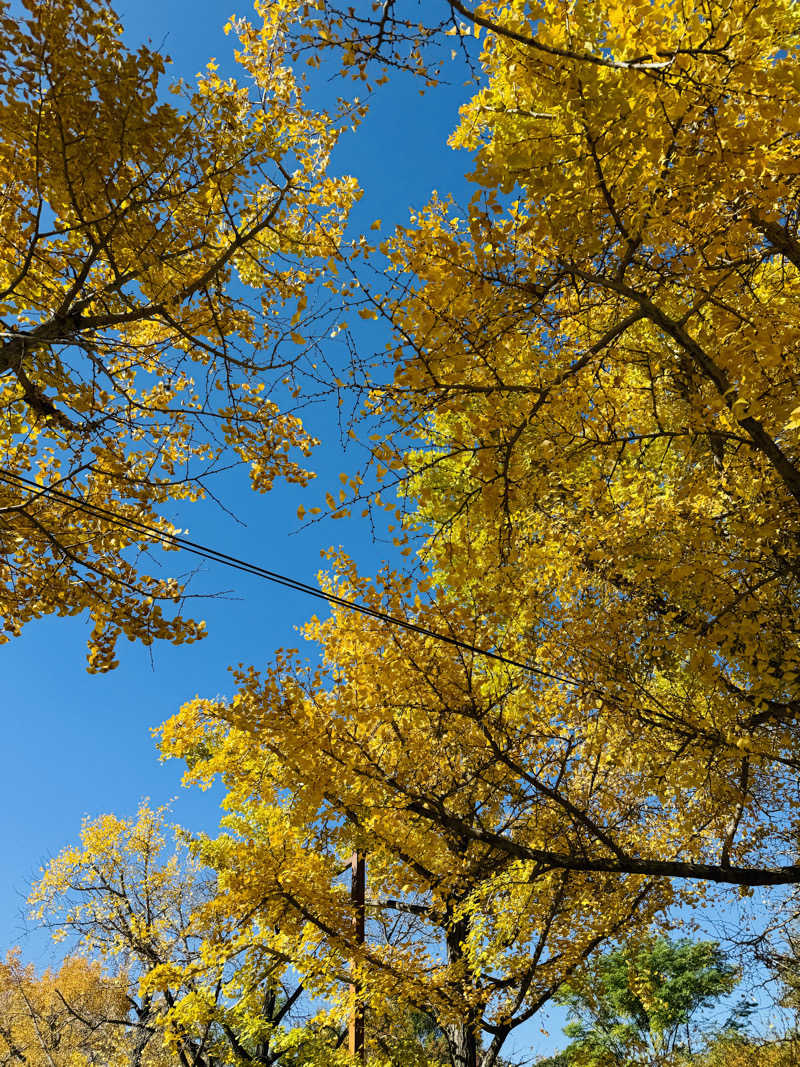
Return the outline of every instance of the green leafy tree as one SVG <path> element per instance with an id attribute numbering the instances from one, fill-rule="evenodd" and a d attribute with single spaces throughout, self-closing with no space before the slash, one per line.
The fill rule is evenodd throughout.
<path id="1" fill-rule="evenodd" d="M 729 963 L 715 941 L 694 943 L 657 938 L 599 956 L 580 976 L 562 987 L 556 999 L 568 1009 L 570 1020 L 564 1031 L 573 1040 L 564 1052 L 546 1062 L 549 1067 L 645 1067 L 662 1067 L 680 1062 L 703 1042 L 698 1033 L 698 1018 L 704 1009 L 731 992 L 739 981 L 738 969 Z M 725 1022 L 722 1031 L 738 1030 L 750 1006 L 741 1002 Z"/>

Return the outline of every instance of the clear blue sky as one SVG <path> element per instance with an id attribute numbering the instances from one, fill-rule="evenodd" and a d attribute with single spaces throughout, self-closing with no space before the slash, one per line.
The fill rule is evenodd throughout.
<path id="1" fill-rule="evenodd" d="M 0 778 L 0 836 L 4 861 L 0 885 L 0 946 L 4 949 L 21 940 L 26 889 L 50 857 L 77 838 L 82 817 L 110 811 L 131 815 L 143 796 L 158 804 L 174 798 L 175 819 L 192 829 L 213 829 L 217 822 L 219 793 L 181 790 L 179 765 L 159 763 L 150 731 L 196 694 L 209 696 L 230 691 L 229 665 L 265 662 L 277 647 L 297 644 L 295 627 L 325 606 L 256 579 L 208 565 L 195 577 L 195 590 L 228 590 L 227 596 L 201 602 L 198 613 L 208 621 L 209 637 L 195 646 L 158 645 L 151 650 L 127 643 L 120 650 L 120 667 L 109 675 L 91 676 L 85 670 L 86 619 L 50 619 L 31 624 L 21 637 L 0 648 L 5 696 L 4 774 Z M 341 451 L 334 411 L 313 407 L 306 422 L 325 443 L 311 460 L 320 477 L 306 489 L 282 486 L 261 497 L 250 492 L 244 472 L 226 475 L 216 489 L 239 522 L 205 502 L 174 515 L 196 540 L 312 583 L 321 564 L 320 550 L 341 544 L 368 574 L 381 565 L 388 549 L 371 541 L 369 528 L 356 518 L 299 529 L 295 510 L 320 503 L 326 489 L 338 485 L 338 472 L 358 467 L 360 455 Z M 447 148 L 445 142 L 457 120 L 458 105 L 470 90 L 459 86 L 441 88 L 420 97 L 417 84 L 395 79 L 375 97 L 372 111 L 357 135 L 345 136 L 333 161 L 332 173 L 354 173 L 365 191 L 354 220 L 359 228 L 380 217 L 386 231 L 408 220 L 409 209 L 425 204 L 434 188 L 467 199 L 470 191 L 463 177 L 470 159 Z M 190 80 L 214 55 L 225 72 L 234 72 L 233 40 L 221 31 L 230 14 L 250 14 L 229 0 L 127 0 L 116 5 L 131 47 L 148 40 L 173 56 L 172 74 Z M 25 935 L 22 942 L 26 957 L 45 963 L 52 952 L 44 937 Z M 527 1027 L 519 1051 L 529 1043 L 543 1051 L 561 1043 L 558 1022 L 553 1022 L 555 1042 L 537 1039 L 538 1024 Z M 376 331 L 359 338 L 363 346 L 375 346 Z M 194 565 L 171 555 L 176 570 Z"/>
<path id="2" fill-rule="evenodd" d="M 208 566 L 194 579 L 194 590 L 230 590 L 228 598 L 200 602 L 198 613 L 208 621 L 209 637 L 198 645 L 175 648 L 161 644 L 150 650 L 125 642 L 118 670 L 104 676 L 89 676 L 85 669 L 86 618 L 50 619 L 31 624 L 21 637 L 0 647 L 5 695 L 5 772 L 0 779 L 0 828 L 4 861 L 0 887 L 1 943 L 7 947 L 18 938 L 26 888 L 49 857 L 76 838 L 82 817 L 108 811 L 130 814 L 144 795 L 159 803 L 177 796 L 175 818 L 194 829 L 216 825 L 218 796 L 190 791 L 181 795 L 179 765 L 159 765 L 150 731 L 191 697 L 229 691 L 228 665 L 265 662 L 275 648 L 298 643 L 294 627 L 326 606 L 252 578 Z M 240 525 L 215 506 L 203 504 L 175 514 L 192 538 L 313 583 L 321 565 L 320 550 L 339 543 L 370 573 L 379 566 L 388 548 L 371 543 L 368 527 L 356 519 L 320 524 L 298 532 L 297 507 L 319 504 L 327 488 L 338 486 L 338 472 L 358 465 L 361 456 L 341 453 L 335 415 L 329 410 L 311 409 L 307 421 L 325 444 L 311 460 L 320 477 L 307 489 L 281 486 L 263 497 L 250 492 L 244 472 L 224 476 L 215 489 L 244 523 Z M 365 191 L 356 222 L 383 217 L 387 226 L 407 221 L 410 206 L 424 204 L 433 189 L 462 188 L 466 162 L 444 146 L 464 90 L 437 92 L 422 98 L 413 84 L 386 88 L 359 136 L 345 137 L 331 172 L 356 174 Z M 148 40 L 173 56 L 173 74 L 190 80 L 214 55 L 226 72 L 238 69 L 233 60 L 234 36 L 226 37 L 221 29 L 234 10 L 234 0 L 125 0 L 116 6 L 132 47 Z M 173 553 L 168 559 L 178 570 L 194 566 Z M 27 941 L 34 957 L 44 946 Z M 235 13 L 251 14 L 245 3 Z"/>
<path id="3" fill-rule="evenodd" d="M 0 877 L 0 953 L 19 943 L 26 958 L 42 967 L 59 957 L 47 934 L 24 926 L 26 891 L 49 859 L 78 838 L 82 818 L 108 812 L 130 816 L 144 796 L 156 804 L 172 801 L 175 820 L 192 830 L 213 830 L 218 823 L 220 791 L 182 790 L 180 764 L 159 762 L 151 731 L 195 695 L 211 696 L 231 691 L 229 665 L 266 662 L 277 647 L 297 646 L 296 628 L 326 605 L 251 577 L 206 564 L 193 581 L 192 590 L 228 591 L 226 596 L 200 602 L 197 614 L 208 622 L 208 638 L 195 645 L 175 647 L 162 643 L 147 649 L 124 641 L 119 650 L 120 667 L 107 675 L 89 675 L 85 668 L 87 618 L 51 618 L 30 624 L 20 637 L 0 647 L 5 697 L 4 775 L 0 776 L 0 838 L 4 860 Z M 224 476 L 215 489 L 239 522 L 205 501 L 170 515 L 196 540 L 314 584 L 322 563 L 320 552 L 335 543 L 358 561 L 362 573 L 375 573 L 393 549 L 387 543 L 374 543 L 367 523 L 354 518 L 299 528 L 296 507 L 321 504 L 327 488 L 339 489 L 338 472 L 359 467 L 363 457 L 357 452 L 342 453 L 335 411 L 315 406 L 306 412 L 306 424 L 324 443 L 310 460 L 319 477 L 307 488 L 281 485 L 262 497 L 251 492 L 244 471 Z M 434 189 L 466 200 L 472 191 L 464 179 L 470 158 L 446 148 L 468 88 L 447 85 L 420 97 L 418 83 L 395 79 L 375 96 L 371 112 L 357 133 L 342 138 L 330 172 L 354 174 L 365 192 L 353 215 L 354 233 L 380 217 L 385 235 L 428 201 Z M 234 38 L 222 32 L 231 14 L 250 16 L 249 4 L 226 0 L 124 0 L 115 4 L 130 47 L 146 42 L 172 56 L 170 74 L 190 81 L 214 56 L 224 74 L 240 71 L 233 58 Z M 554 1020 L 550 1042 L 539 1034 L 539 1022 L 527 1026 L 507 1052 L 545 1051 L 562 1043 L 559 1024 Z M 370 323 L 356 339 L 368 351 L 382 348 L 385 340 Z M 195 565 L 174 553 L 167 558 L 179 572 Z"/>

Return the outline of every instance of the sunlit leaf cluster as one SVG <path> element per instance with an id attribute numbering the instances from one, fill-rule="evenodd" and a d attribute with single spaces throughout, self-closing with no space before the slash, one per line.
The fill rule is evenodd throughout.
<path id="1" fill-rule="evenodd" d="M 116 638 L 196 640 L 204 626 L 173 611 L 183 589 L 179 581 L 158 576 L 158 562 L 137 558 L 158 543 L 158 537 L 128 531 L 3 479 L 5 474 L 25 476 L 43 489 L 54 486 L 119 515 L 170 530 L 162 505 L 203 496 L 213 473 L 236 460 L 248 465 L 253 489 L 264 492 L 278 477 L 305 484 L 311 474 L 303 465 L 314 443 L 294 414 L 282 413 L 271 391 L 281 385 L 288 400 L 297 350 L 290 338 L 291 322 L 308 299 L 307 289 L 337 250 L 342 225 L 355 191 L 353 181 L 326 177 L 329 154 L 338 134 L 337 121 L 306 106 L 303 86 L 295 80 L 279 40 L 239 24 L 243 81 L 221 78 L 213 61 L 194 86 L 176 82 L 172 103 L 163 83 L 165 57 L 144 46 L 133 52 L 123 42 L 117 17 L 106 3 L 27 1 L 20 12 L 0 9 L 0 77 L 2 81 L 0 171 L 0 406 L 3 412 L 0 463 L 0 611 L 6 636 L 41 615 L 91 612 L 90 670 L 113 667 Z"/>

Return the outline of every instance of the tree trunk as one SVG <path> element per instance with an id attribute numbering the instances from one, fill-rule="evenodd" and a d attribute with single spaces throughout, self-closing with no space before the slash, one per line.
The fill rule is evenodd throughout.
<path id="1" fill-rule="evenodd" d="M 478 1062 L 476 1037 L 472 1027 L 467 1024 L 450 1024 L 446 1028 L 448 1047 L 452 1067 L 477 1067 Z"/>
<path id="2" fill-rule="evenodd" d="M 470 1012 L 462 1022 L 449 1024 L 444 1027 L 452 1067 L 478 1067 L 478 1045 L 476 1037 L 476 1018 Z M 455 964 L 464 959 L 463 944 L 468 932 L 468 919 L 460 919 L 449 926 L 446 937 L 448 964 Z"/>

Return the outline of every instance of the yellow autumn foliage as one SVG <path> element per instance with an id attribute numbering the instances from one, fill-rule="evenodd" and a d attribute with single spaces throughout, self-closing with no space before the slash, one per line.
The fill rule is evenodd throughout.
<path id="1" fill-rule="evenodd" d="M 295 964 L 330 996 L 357 973 L 361 996 L 372 1005 L 395 995 L 434 1007 L 444 1024 L 498 1038 L 620 924 L 646 923 L 672 902 L 703 904 L 710 885 L 752 887 L 798 883 L 796 788 L 800 612 L 800 242 L 797 237 L 800 13 L 790 0 L 713 0 L 706 4 L 502 0 L 428 5 L 420 26 L 416 5 L 386 4 L 363 16 L 329 3 L 280 0 L 261 9 L 269 24 L 284 23 L 299 55 L 333 48 L 359 81 L 382 63 L 434 77 L 424 49 L 451 24 L 456 41 L 478 40 L 478 78 L 451 142 L 471 154 L 475 195 L 467 206 L 438 195 L 382 245 L 398 286 L 372 297 L 396 328 L 387 375 L 373 375 L 365 417 L 382 421 L 373 456 L 379 480 L 406 493 L 398 512 L 430 571 L 422 582 L 391 574 L 371 585 L 342 559 L 335 590 L 458 644 L 342 612 L 306 628 L 325 658 L 318 670 L 287 652 L 263 672 L 241 670 L 231 700 L 192 702 L 164 728 L 164 751 L 190 759 L 190 780 L 222 775 L 229 789 L 229 834 L 207 848 L 232 898 L 283 923 Z M 353 938 L 353 914 L 341 873 L 354 848 L 369 856 L 367 945 Z"/>
<path id="2" fill-rule="evenodd" d="M 135 552 L 159 544 L 158 536 L 82 511 L 74 497 L 123 519 L 173 530 L 159 511 L 169 501 L 197 499 L 223 458 L 248 465 L 254 490 L 267 491 L 277 477 L 304 483 L 311 476 L 303 464 L 314 442 L 295 415 L 282 413 L 269 391 L 290 373 L 297 354 L 291 348 L 289 320 L 328 259 L 336 254 L 341 228 L 356 189 L 352 180 L 327 178 L 326 167 L 339 127 L 331 117 L 308 108 L 277 36 L 254 55 L 245 23 L 240 26 L 243 83 L 221 79 L 213 62 L 193 86 L 176 84 L 177 102 L 164 102 L 165 56 L 145 46 L 133 51 L 123 43 L 120 23 L 106 0 L 25 0 L 16 8 L 0 4 L 0 62 L 4 92 L 0 110 L 0 406 L 0 621 L 3 641 L 40 615 L 90 613 L 89 669 L 98 672 L 113 667 L 116 639 L 191 641 L 203 635 L 203 624 L 175 612 L 183 591 L 179 581 L 150 574 Z M 66 492 L 71 500 L 48 495 L 49 488 Z"/>

